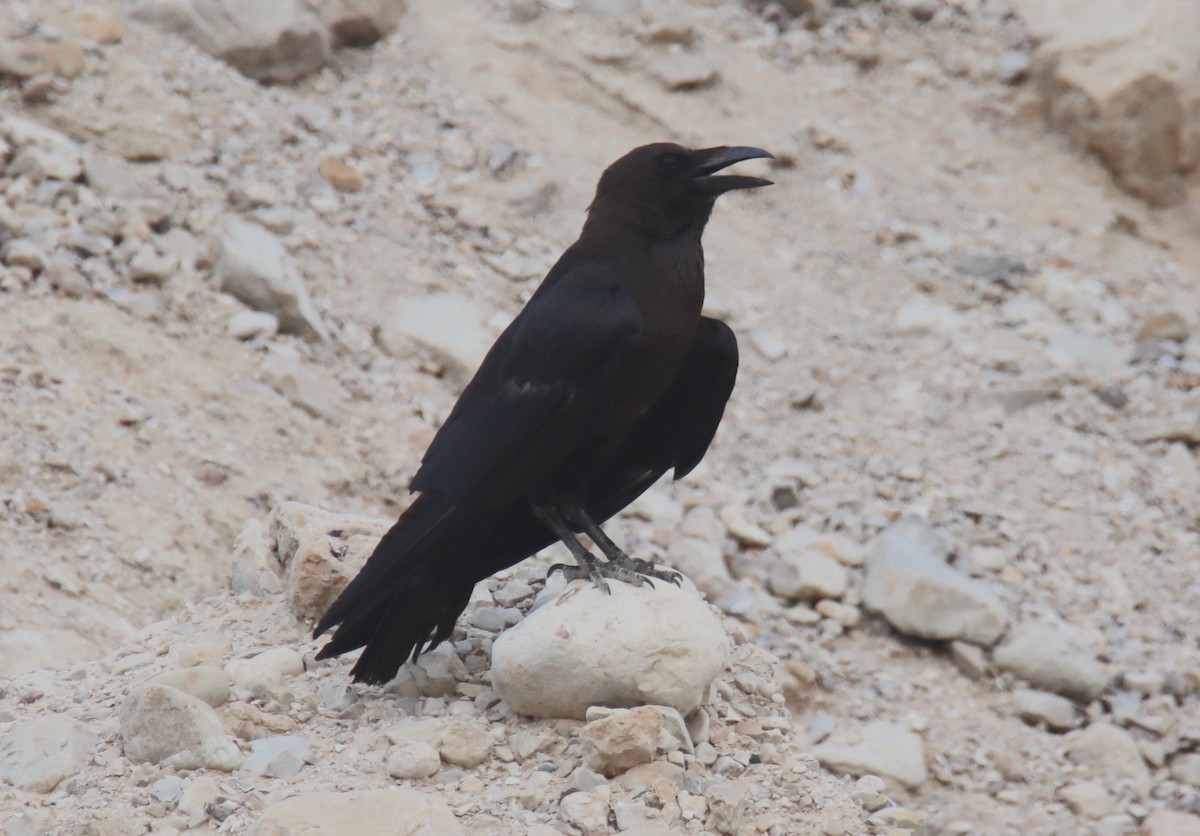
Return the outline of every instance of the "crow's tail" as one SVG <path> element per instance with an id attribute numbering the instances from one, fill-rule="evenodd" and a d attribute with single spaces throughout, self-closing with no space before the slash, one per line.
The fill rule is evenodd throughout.
<path id="1" fill-rule="evenodd" d="M 318 654 L 317 659 L 333 657 L 361 647 L 365 649 L 352 670 L 355 680 L 376 684 L 389 682 L 405 662 L 449 637 L 478 580 L 472 568 L 478 565 L 480 551 L 492 526 L 479 511 L 467 512 L 433 492 L 421 495 L 384 536 L 360 572 L 335 601 L 316 626 L 314 637 L 336 626 L 333 637 Z"/>

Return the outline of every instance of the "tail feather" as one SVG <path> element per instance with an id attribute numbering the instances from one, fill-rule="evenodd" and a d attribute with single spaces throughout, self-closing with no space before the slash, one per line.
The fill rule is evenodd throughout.
<path id="1" fill-rule="evenodd" d="M 457 618 L 465 608 L 476 582 L 491 573 L 479 575 L 482 546 L 490 530 L 491 518 L 477 510 L 470 514 L 432 491 L 419 497 L 383 537 L 364 566 L 316 625 L 314 637 L 336 627 L 331 640 L 318 652 L 317 659 L 333 657 L 361 647 L 365 649 L 352 670 L 355 680 L 378 684 L 389 682 L 405 662 L 452 635 Z"/>
<path id="2" fill-rule="evenodd" d="M 420 496 L 402 515 L 380 541 L 362 569 L 324 614 L 314 629 L 314 637 L 347 620 L 357 611 L 370 607 L 390 592 L 403 586 L 414 570 L 420 566 L 426 556 L 437 549 L 438 543 L 454 525 L 456 516 L 462 516 L 454 504 L 435 493 L 428 493 Z"/>
<path id="3" fill-rule="evenodd" d="M 362 654 L 352 669 L 355 680 L 375 684 L 383 684 L 393 679 L 402 665 L 450 636 L 459 615 L 465 607 L 475 582 L 435 572 L 413 577 L 412 582 L 385 599 L 381 617 L 365 612 L 361 623 L 357 618 L 344 626 L 363 624 L 371 632 Z"/>

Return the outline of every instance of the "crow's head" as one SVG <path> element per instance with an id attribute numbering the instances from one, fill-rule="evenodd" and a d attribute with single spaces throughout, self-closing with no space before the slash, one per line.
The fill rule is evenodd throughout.
<path id="1" fill-rule="evenodd" d="M 647 234 L 656 238 L 671 238 L 690 231 L 701 232 L 717 197 L 728 191 L 772 185 L 770 180 L 738 175 L 717 175 L 720 171 L 738 162 L 758 158 L 774 159 L 772 154 L 760 148 L 743 146 L 689 149 L 674 143 L 656 143 L 636 148 L 609 166 L 601 176 L 593 203 L 589 209 L 590 221 L 608 219 L 632 222 Z"/>

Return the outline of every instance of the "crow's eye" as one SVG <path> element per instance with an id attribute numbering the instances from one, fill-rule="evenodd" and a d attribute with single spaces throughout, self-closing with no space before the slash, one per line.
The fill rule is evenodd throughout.
<path id="1" fill-rule="evenodd" d="M 685 160 L 681 154 L 673 152 L 666 152 L 660 156 L 659 161 L 662 166 L 666 171 L 674 173 L 682 170 L 685 164 Z"/>

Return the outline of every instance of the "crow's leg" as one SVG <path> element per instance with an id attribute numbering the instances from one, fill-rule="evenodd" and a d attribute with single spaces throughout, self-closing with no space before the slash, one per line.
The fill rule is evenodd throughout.
<path id="1" fill-rule="evenodd" d="M 591 517 L 581 503 L 569 498 L 564 504 L 564 514 L 593 540 L 605 555 L 609 565 L 646 578 L 646 582 L 652 584 L 647 578 L 653 578 L 680 585 L 682 576 L 678 572 L 668 569 L 659 569 L 651 562 L 629 556 L 613 541 Z"/>
<path id="2" fill-rule="evenodd" d="M 548 576 L 556 571 L 561 571 L 566 579 L 570 581 L 587 578 L 608 594 L 612 594 L 605 578 L 612 578 L 636 585 L 641 585 L 647 582 L 645 578 L 623 568 L 612 566 L 602 561 L 585 548 L 556 507 L 548 503 L 530 502 L 533 512 L 564 544 L 575 559 L 578 565 L 554 564 L 548 571 Z"/>

